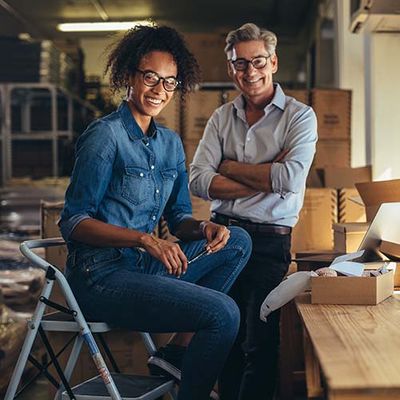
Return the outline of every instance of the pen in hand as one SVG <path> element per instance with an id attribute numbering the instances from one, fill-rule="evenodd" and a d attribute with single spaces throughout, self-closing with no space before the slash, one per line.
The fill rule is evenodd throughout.
<path id="1" fill-rule="evenodd" d="M 189 260 L 188 261 L 188 265 L 197 260 L 204 255 L 208 254 L 209 252 L 210 251 L 206 249 L 204 250 L 196 256 L 193 258 Z"/>

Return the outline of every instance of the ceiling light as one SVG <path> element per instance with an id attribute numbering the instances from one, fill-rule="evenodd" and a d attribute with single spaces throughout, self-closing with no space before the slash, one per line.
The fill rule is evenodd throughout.
<path id="1" fill-rule="evenodd" d="M 57 29 L 63 32 L 88 32 L 111 31 L 121 31 L 130 29 L 140 25 L 150 26 L 154 26 L 154 22 L 146 20 L 141 21 L 109 22 L 92 22 L 70 23 L 63 23 L 57 25 Z"/>

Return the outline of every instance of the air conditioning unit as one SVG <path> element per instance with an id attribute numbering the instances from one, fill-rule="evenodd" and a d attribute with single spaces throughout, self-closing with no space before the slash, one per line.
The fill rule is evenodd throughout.
<path id="1" fill-rule="evenodd" d="M 350 30 L 352 33 L 367 32 L 378 32 L 382 33 L 395 32 L 400 32 L 400 0 L 352 0 L 350 5 L 351 9 L 351 19 Z"/>

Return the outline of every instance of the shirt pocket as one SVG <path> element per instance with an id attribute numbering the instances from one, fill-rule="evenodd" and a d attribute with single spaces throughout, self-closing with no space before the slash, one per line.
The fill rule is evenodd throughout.
<path id="1" fill-rule="evenodd" d="M 150 172 L 144 168 L 133 166 L 126 166 L 123 177 L 122 191 L 121 195 L 126 199 L 135 205 L 139 205 L 143 203 L 150 198 L 151 188 L 151 182 Z"/>
<path id="2" fill-rule="evenodd" d="M 163 193 L 165 198 L 168 199 L 170 195 L 171 194 L 175 179 L 177 178 L 177 172 L 176 168 L 169 168 L 161 171 L 161 173 L 163 181 Z"/>

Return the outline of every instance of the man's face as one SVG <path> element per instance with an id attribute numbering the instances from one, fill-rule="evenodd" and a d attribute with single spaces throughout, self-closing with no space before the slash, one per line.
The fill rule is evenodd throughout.
<path id="1" fill-rule="evenodd" d="M 233 64 L 228 60 L 228 73 L 245 97 L 256 102 L 272 95 L 274 91 L 272 75 L 278 70 L 278 60 L 276 55 L 269 55 L 264 45 L 263 41 L 255 40 L 254 41 L 238 42 L 233 48 L 231 52 L 228 56 L 232 61 L 239 59 L 243 59 L 249 61 L 260 56 L 268 57 L 266 64 L 263 68 L 257 69 L 249 62 L 246 69 L 242 71 L 235 70 Z"/>

